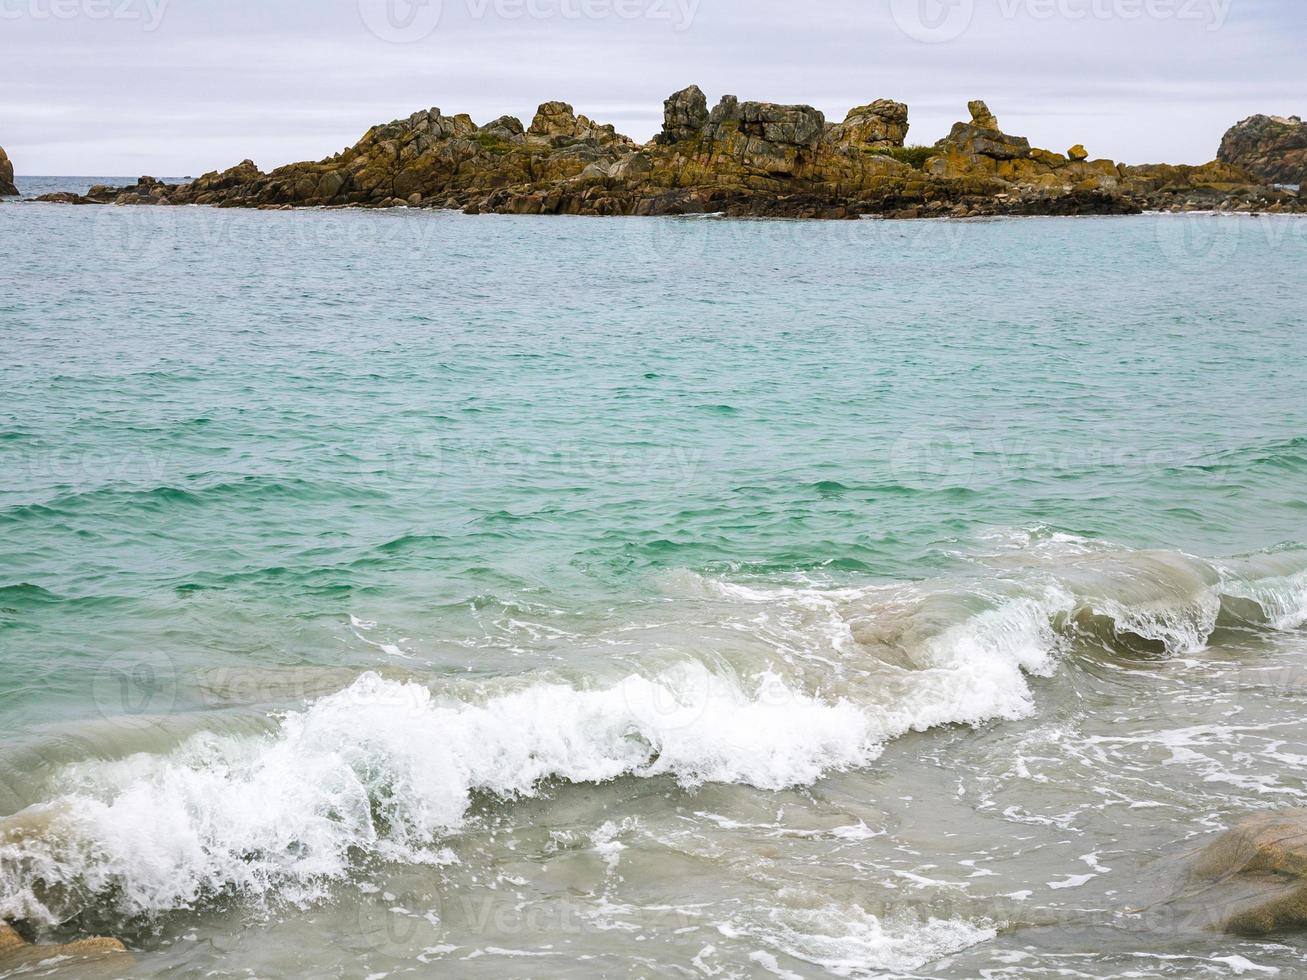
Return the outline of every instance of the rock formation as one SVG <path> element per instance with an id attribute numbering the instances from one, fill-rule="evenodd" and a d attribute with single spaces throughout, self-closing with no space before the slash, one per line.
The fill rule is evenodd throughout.
<path id="1" fill-rule="evenodd" d="M 907 105 L 890 100 L 882 99 L 865 106 L 856 107 L 849 111 L 844 122 L 832 127 L 827 134 L 829 139 L 840 145 L 873 149 L 886 149 L 904 146 L 909 126 Z"/>
<path id="2" fill-rule="evenodd" d="M 1216 840 L 1199 855 L 1184 887 L 1173 903 L 1178 909 L 1187 910 L 1205 927 L 1238 935 L 1257 936 L 1294 929 L 1307 929 L 1307 810 L 1299 809 L 1253 816 Z"/>
<path id="3" fill-rule="evenodd" d="M 706 96 L 697 85 L 693 85 L 671 96 L 664 102 L 664 123 L 662 132 L 655 138 L 655 142 L 661 144 L 672 144 L 696 138 L 708 122 L 709 115 Z"/>
<path id="4" fill-rule="evenodd" d="M 14 172 L 12 163 L 3 148 L 0 146 L 0 196 L 14 196 L 19 193 L 14 182 Z"/>
<path id="5" fill-rule="evenodd" d="M 638 215 L 705 213 L 813 218 L 967 216 L 1007 214 L 1119 214 L 1151 209 L 1305 210 L 1304 202 L 1226 164 L 1197 167 L 1129 167 L 1091 158 L 1079 144 L 1066 155 L 1032 147 L 1025 137 L 1006 134 L 984 101 L 970 102 L 970 115 L 933 148 L 905 146 L 909 126 L 907 105 L 884 99 L 853 108 L 841 123 L 832 124 L 814 107 L 722 98 L 710 112 L 703 91 L 692 85 L 665 100 L 662 133 L 643 147 L 561 102 L 542 103 L 529 126 L 508 115 L 480 127 L 468 115 L 446 115 L 434 108 L 370 129 L 355 145 L 323 160 L 289 165 L 264 174 L 250 160 L 183 185 L 166 185 L 147 177 L 126 188 L 94 187 L 84 196 L 61 194 L 45 199 L 76 203 L 203 204 L 230 207 L 426 207 L 523 214 Z"/>
<path id="6" fill-rule="evenodd" d="M 131 962 L 123 945 L 119 940 L 104 938 L 92 938 L 54 946 L 33 945 L 27 942 L 14 930 L 4 922 L 0 922 L 0 971 L 29 970 L 39 964 L 57 957 L 64 957 L 83 961 L 78 968 L 78 975 L 87 975 L 86 964 L 91 961 L 105 961 L 106 966 L 112 965 L 113 972 L 117 974 L 124 961 Z"/>
<path id="7" fill-rule="evenodd" d="M 1298 116 L 1286 117 L 1257 115 L 1242 121 L 1230 129 L 1225 135 L 1218 153 L 1218 160 L 1247 171 L 1257 177 L 1271 182 L 1283 184 L 1307 184 L 1307 125 Z"/>

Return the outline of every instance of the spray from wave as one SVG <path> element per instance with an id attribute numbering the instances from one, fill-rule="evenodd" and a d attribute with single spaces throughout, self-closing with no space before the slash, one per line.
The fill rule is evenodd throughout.
<path id="1" fill-rule="evenodd" d="M 346 689 L 282 716 L 272 734 L 193 735 L 172 752 L 77 764 L 63 770 L 55 798 L 0 821 L 0 918 L 59 922 L 94 904 L 133 917 L 192 907 L 222 895 L 305 904 L 319 900 L 364 857 L 435 865 L 453 859 L 443 843 L 464 824 L 477 795 L 505 800 L 537 794 L 551 780 L 595 784 L 623 777 L 670 777 L 687 786 L 731 782 L 770 791 L 814 782 L 827 772 L 868 765 L 893 738 L 939 726 L 1022 718 L 1036 710 L 1030 678 L 1051 673 L 1070 646 L 1087 638 L 1124 648 L 1176 654 L 1199 649 L 1221 625 L 1294 630 L 1307 621 L 1307 564 L 1298 552 L 1218 564 L 1168 552 L 1128 552 L 1076 543 L 1008 559 L 1001 550 L 984 558 L 990 573 L 978 579 L 849 588 L 741 584 L 683 573 L 670 585 L 699 616 L 749 639 L 746 657 L 681 652 L 658 667 L 616 678 L 584 677 L 568 683 L 536 676 L 439 688 L 366 674 Z M 680 635 L 709 637 L 707 627 L 691 622 Z"/>

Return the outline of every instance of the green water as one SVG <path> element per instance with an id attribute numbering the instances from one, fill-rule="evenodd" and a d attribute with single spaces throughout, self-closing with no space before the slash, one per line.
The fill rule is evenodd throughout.
<path id="1" fill-rule="evenodd" d="M 98 930 L 129 939 L 140 975 L 364 976 L 444 965 L 454 975 L 695 975 L 702 966 L 732 975 L 1046 976 L 1068 965 L 1096 977 L 1142 962 L 1143 976 L 1226 975 L 1230 954 L 1286 971 L 1307 970 L 1300 938 L 1252 945 L 1147 933 L 1123 914 L 1156 898 L 1148 863 L 1254 809 L 1303 803 L 1300 662 L 1307 649 L 1307 365 L 1303 327 L 1307 223 L 1290 218 L 1166 216 L 945 223 L 529 219 L 434 214 L 71 208 L 25 204 L 0 206 L 8 285 L 0 296 L 0 732 L 0 913 L 51 939 Z M 60 844 L 31 843 L 30 822 L 50 807 L 66 821 Z"/>

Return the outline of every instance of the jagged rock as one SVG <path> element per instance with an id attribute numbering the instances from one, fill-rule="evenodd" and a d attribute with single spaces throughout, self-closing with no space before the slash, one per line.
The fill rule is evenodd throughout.
<path id="1" fill-rule="evenodd" d="M 999 125 L 996 118 L 983 100 L 973 100 L 968 103 L 968 109 L 971 115 L 971 125 L 979 129 L 999 131 Z"/>
<path id="2" fill-rule="evenodd" d="M 521 121 L 513 116 L 505 115 L 479 128 L 478 133 L 489 137 L 501 139 L 507 141 L 516 141 L 525 135 L 525 129 Z"/>
<path id="3" fill-rule="evenodd" d="M 0 146 L 0 196 L 15 196 L 19 194 L 14 181 L 14 172 L 12 163 L 3 148 Z"/>
<path id="4" fill-rule="evenodd" d="M 824 114 L 809 106 L 798 105 L 794 106 L 755 102 L 745 102 L 738 105 L 741 132 L 781 145 L 814 147 L 825 134 L 826 127 Z"/>
<path id="5" fill-rule="evenodd" d="M 907 105 L 887 99 L 883 99 L 850 110 L 844 122 L 832 127 L 827 135 L 828 140 L 840 145 L 863 148 L 894 148 L 903 146 L 909 129 L 909 113 Z"/>
<path id="6" fill-rule="evenodd" d="M 548 138 L 561 137 L 570 139 L 576 137 L 578 120 L 571 105 L 563 102 L 555 101 L 541 104 L 528 131 L 531 136 Z"/>
<path id="7" fill-rule="evenodd" d="M 1215 163 L 1202 168 L 1125 168 L 1106 160 L 1076 159 L 1029 146 L 1027 139 L 1005 135 L 985 103 L 972 103 L 970 123 L 958 123 L 929 160 L 908 162 L 887 152 L 903 145 L 907 130 L 907 107 L 886 99 L 856 107 L 841 124 L 832 125 L 813 107 L 742 101 L 728 94 L 708 113 L 703 93 L 691 85 L 664 102 L 664 133 L 644 147 L 558 102 L 543 103 L 528 129 L 507 115 L 480 128 L 466 115 L 447 116 L 435 107 L 370 129 L 357 143 L 324 160 L 294 163 L 263 174 L 250 160 L 183 185 L 166 185 L 147 177 L 126 188 L 94 187 L 86 195 L 62 197 L 81 203 L 204 205 L 277 209 L 301 206 L 362 207 L 446 207 L 477 213 L 632 215 L 704 213 L 833 218 L 873 214 L 926 217 L 943 215 L 1133 213 L 1144 207 L 1304 211 L 1307 205 L 1296 196 L 1264 186 L 1237 168 Z"/>
<path id="8" fill-rule="evenodd" d="M 1172 906 L 1205 927 L 1238 935 L 1259 936 L 1282 931 L 1307 929 L 1307 808 L 1253 816 L 1213 842 L 1196 858 L 1184 887 L 1172 901 Z"/>
<path id="9" fill-rule="evenodd" d="M 43 962 L 59 957 L 65 957 L 86 962 L 109 958 L 115 966 L 121 966 L 123 960 L 127 958 L 126 948 L 119 940 L 107 938 L 92 938 L 61 945 L 42 946 L 28 943 L 14 930 L 4 922 L 0 922 L 0 972 L 24 968 L 29 969 Z"/>
<path id="10" fill-rule="evenodd" d="M 663 130 L 656 139 L 661 144 L 672 144 L 686 140 L 697 138 L 703 130 L 709 119 L 706 96 L 697 85 L 692 85 L 668 97 L 664 104 L 664 121 Z"/>
<path id="11" fill-rule="evenodd" d="M 1010 136 L 1001 132 L 996 119 L 983 101 L 974 101 L 968 104 L 973 121 L 956 123 L 948 136 L 935 145 L 939 154 L 928 163 L 928 171 L 938 176 L 951 177 L 979 174 L 999 175 L 999 161 L 1030 159 L 1031 148 L 1027 138 Z"/>
<path id="12" fill-rule="evenodd" d="M 1077 162 L 1087 160 L 1089 156 L 1088 152 L 1082 144 L 1076 144 L 1067 151 L 1067 155 L 1070 160 Z"/>
<path id="13" fill-rule="evenodd" d="M 1298 116 L 1286 117 L 1256 115 L 1238 123 L 1225 134 L 1218 152 L 1218 160 L 1243 168 L 1255 176 L 1274 183 L 1302 185 L 1307 182 L 1307 125 Z"/>

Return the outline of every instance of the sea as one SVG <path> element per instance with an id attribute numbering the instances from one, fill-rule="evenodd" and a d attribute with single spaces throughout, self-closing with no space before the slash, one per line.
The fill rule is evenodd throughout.
<path id="1" fill-rule="evenodd" d="M 1307 976 L 1307 936 L 1237 939 L 1171 914 L 1167 901 L 1198 849 L 1249 814 L 1307 805 L 1307 219 L 1206 214 L 950 221 L 539 218 L 433 212 L 68 206 L 9 200 L 0 218 L 0 917 L 43 944 L 111 935 L 132 951 L 109 975 L 147 978 L 627 977 L 1156 978 Z M 22 178 L 28 196 L 127 178 Z M 52 959 L 21 976 L 81 977 L 86 966 Z"/>

